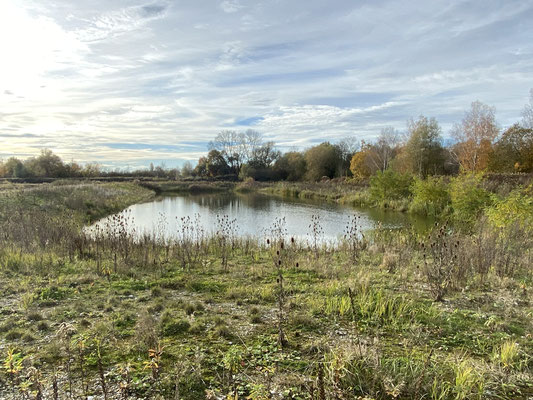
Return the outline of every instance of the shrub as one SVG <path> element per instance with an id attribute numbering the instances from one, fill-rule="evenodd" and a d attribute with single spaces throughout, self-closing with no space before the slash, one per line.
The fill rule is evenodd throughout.
<path id="1" fill-rule="evenodd" d="M 391 170 L 387 170 L 383 172 L 379 171 L 370 179 L 370 192 L 371 200 L 378 203 L 389 200 L 396 200 L 408 197 L 411 195 L 410 188 L 412 181 L 412 177 L 408 174 L 401 174 Z"/>
<path id="2" fill-rule="evenodd" d="M 496 200 L 493 205 L 486 210 L 486 214 L 492 226 L 499 228 L 508 228 L 514 225 L 530 233 L 533 228 L 533 184 L 526 189 L 518 189 L 514 190 L 505 198 L 501 200 Z"/>
<path id="3" fill-rule="evenodd" d="M 429 177 L 426 179 L 416 179 L 411 187 L 411 190 L 413 194 L 413 199 L 409 209 L 411 212 L 434 216 L 438 216 L 444 212 L 450 203 L 450 197 L 447 185 L 442 178 Z"/>
<path id="4" fill-rule="evenodd" d="M 467 173 L 459 176 L 453 179 L 450 184 L 450 191 L 451 203 L 456 221 L 467 226 L 472 226 L 485 207 L 489 205 L 491 201 L 490 194 L 481 186 L 482 178 L 482 174 Z"/>

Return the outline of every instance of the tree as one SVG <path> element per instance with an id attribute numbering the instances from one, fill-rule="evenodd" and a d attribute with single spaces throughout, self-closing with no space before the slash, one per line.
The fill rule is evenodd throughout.
<path id="1" fill-rule="evenodd" d="M 3 165 L 3 175 L 6 177 L 12 177 L 16 178 L 23 177 L 27 177 L 29 174 L 25 166 L 22 161 L 15 157 L 10 157 Z"/>
<path id="2" fill-rule="evenodd" d="M 198 160 L 198 162 L 196 166 L 192 172 L 194 176 L 206 176 L 208 175 L 208 171 L 207 167 L 208 163 L 207 161 L 207 157 L 201 156 Z"/>
<path id="3" fill-rule="evenodd" d="M 294 151 L 292 152 L 288 152 L 282 155 L 275 163 L 273 168 L 275 175 L 277 179 L 292 181 L 297 181 L 302 180 L 307 170 L 306 161 L 303 154 L 299 152 Z"/>
<path id="4" fill-rule="evenodd" d="M 371 146 L 371 150 L 368 154 L 370 161 L 377 170 L 384 171 L 388 168 L 397 151 L 397 147 L 400 141 L 400 137 L 399 132 L 392 127 L 389 126 L 382 129 L 380 135 L 377 140 L 376 143 Z"/>
<path id="5" fill-rule="evenodd" d="M 216 176 L 225 175 L 229 173 L 230 169 L 226 161 L 222 155 L 218 150 L 211 150 L 208 154 L 206 160 L 206 174 L 212 177 Z"/>
<path id="6" fill-rule="evenodd" d="M 489 166 L 491 170 L 499 172 L 533 172 L 533 128 L 524 128 L 518 124 L 514 124 L 505 131 L 500 138 L 494 145 L 494 150 L 489 161 Z"/>
<path id="7" fill-rule="evenodd" d="M 280 158 L 281 154 L 278 150 L 275 149 L 274 142 L 268 142 L 256 148 L 251 153 L 248 163 L 247 163 L 242 166 L 239 176 L 242 179 L 249 177 L 259 181 L 272 180 L 275 174 L 273 167 L 276 161 Z"/>
<path id="8" fill-rule="evenodd" d="M 471 105 L 470 111 L 466 112 L 461 124 L 455 124 L 451 135 L 459 142 L 454 146 L 453 151 L 462 169 L 470 172 L 480 171 L 487 168 L 490 155 L 492 148 L 492 143 L 499 133 L 499 129 L 495 120 L 495 108 L 486 105 L 478 101 L 474 101 Z"/>
<path id="9" fill-rule="evenodd" d="M 359 143 L 355 137 L 347 137 L 343 139 L 336 145 L 339 151 L 341 163 L 340 168 L 339 175 L 343 176 L 347 176 L 350 169 L 351 160 L 354 154 L 358 151 L 360 146 Z"/>
<path id="10" fill-rule="evenodd" d="M 361 150 L 355 153 L 352 158 L 350 164 L 350 170 L 352 174 L 355 179 L 366 179 L 372 175 L 372 170 L 369 164 L 368 148 L 363 145 Z"/>
<path id="11" fill-rule="evenodd" d="M 256 168 L 268 168 L 272 166 L 282 154 L 279 151 L 275 149 L 275 143 L 270 141 L 260 146 L 256 146 L 252 151 L 248 163 L 251 167 Z"/>
<path id="12" fill-rule="evenodd" d="M 218 150 L 222 156 L 224 158 L 232 173 L 239 174 L 242 165 L 248 161 L 256 148 L 260 146 L 262 142 L 260 133 L 250 129 L 245 132 L 238 132 L 231 130 L 226 130 L 222 131 L 216 136 L 215 140 L 209 143 L 209 150 Z"/>
<path id="13" fill-rule="evenodd" d="M 325 177 L 331 178 L 335 177 L 341 156 L 337 147 L 328 142 L 324 142 L 307 150 L 304 155 L 307 167 L 306 177 L 308 180 L 315 181 Z"/>
<path id="14" fill-rule="evenodd" d="M 25 165 L 30 175 L 34 176 L 45 177 L 63 177 L 67 175 L 67 170 L 61 158 L 48 149 L 43 149 L 38 157 L 26 160 Z"/>
<path id="15" fill-rule="evenodd" d="M 396 168 L 405 172 L 409 172 L 417 175 L 422 178 L 432 174 L 436 174 L 441 172 L 444 158 L 444 152 L 441 143 L 440 128 L 435 118 L 428 119 L 426 116 L 420 116 L 416 121 L 412 119 L 408 121 L 408 139 L 406 145 L 401 149 L 401 153 L 396 163 Z"/>
<path id="16" fill-rule="evenodd" d="M 94 162 L 95 163 L 89 163 L 85 165 L 82 172 L 83 176 L 88 177 L 95 177 L 100 175 L 101 171 L 100 165 L 98 163 Z"/>
<path id="17" fill-rule="evenodd" d="M 530 93 L 529 104 L 526 104 L 522 113 L 523 117 L 522 123 L 523 127 L 530 129 L 533 129 L 533 89 L 530 89 Z"/>
<path id="18" fill-rule="evenodd" d="M 186 161 L 183 165 L 181 169 L 181 176 L 185 178 L 190 177 L 193 173 L 193 169 L 190 161 Z"/>

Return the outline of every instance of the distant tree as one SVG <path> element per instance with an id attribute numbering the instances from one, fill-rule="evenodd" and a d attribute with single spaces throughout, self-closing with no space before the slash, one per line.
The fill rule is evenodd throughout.
<path id="1" fill-rule="evenodd" d="M 523 127 L 530 129 L 533 129 L 533 89 L 530 89 L 530 94 L 529 103 L 525 105 L 522 115 L 523 115 L 523 118 L 522 123 Z"/>
<path id="2" fill-rule="evenodd" d="M 163 161 L 160 165 L 156 166 L 153 172 L 154 175 L 159 178 L 163 178 L 167 177 L 167 170 L 166 165 Z"/>
<path id="3" fill-rule="evenodd" d="M 198 162 L 196 166 L 192 172 L 193 175 L 198 176 L 207 176 L 208 174 L 208 164 L 207 157 L 202 157 L 198 158 Z"/>
<path id="4" fill-rule="evenodd" d="M 72 177 L 78 177 L 82 176 L 82 174 L 83 168 L 77 163 L 72 160 L 69 164 L 65 164 L 65 176 Z"/>
<path id="5" fill-rule="evenodd" d="M 208 154 L 206 160 L 205 158 L 206 164 L 206 174 L 213 177 L 223 175 L 230 173 L 230 169 L 226 161 L 222 155 L 218 150 L 211 150 Z"/>
<path id="6" fill-rule="evenodd" d="M 251 167 L 256 168 L 268 168 L 272 166 L 282 154 L 279 151 L 275 149 L 275 144 L 271 141 L 265 143 L 260 146 L 255 146 L 250 155 L 248 163 Z"/>
<path id="7" fill-rule="evenodd" d="M 227 130 L 221 131 L 209 145 L 209 150 L 218 150 L 230 168 L 232 173 L 238 174 L 243 164 L 247 162 L 256 148 L 260 146 L 262 142 L 261 135 L 259 132 L 250 129 L 245 132 L 238 132 L 231 130 Z"/>
<path id="8" fill-rule="evenodd" d="M 186 161 L 183 165 L 181 169 L 181 176 L 185 178 L 190 177 L 193 173 L 193 168 L 190 162 L 191 161 Z"/>
<path id="9" fill-rule="evenodd" d="M 362 149 L 353 155 L 350 164 L 350 170 L 352 174 L 355 179 L 366 179 L 372 175 L 372 170 L 369 164 L 368 150 L 363 146 Z"/>
<path id="10" fill-rule="evenodd" d="M 45 177 L 65 177 L 67 174 L 67 170 L 61 158 L 48 149 L 43 149 L 38 157 L 26 160 L 25 166 L 31 176 Z"/>
<path id="11" fill-rule="evenodd" d="M 428 119 L 426 116 L 420 116 L 416 121 L 412 119 L 408 121 L 408 138 L 406 144 L 402 147 L 399 155 L 395 161 L 395 169 L 405 172 L 409 172 L 423 178 L 429 175 L 436 174 L 442 172 L 443 161 L 444 157 L 444 150 L 441 143 L 441 130 L 435 118 Z"/>
<path id="12" fill-rule="evenodd" d="M 492 143 L 499 133 L 499 129 L 495 120 L 495 108 L 486 105 L 478 101 L 471 103 L 471 110 L 466 113 L 461 123 L 455 125 L 452 131 L 452 136 L 459 142 L 453 147 L 453 151 L 462 169 L 466 171 L 476 172 L 487 168 L 490 155 L 492 148 Z"/>
<path id="13" fill-rule="evenodd" d="M 489 167 L 492 171 L 501 172 L 533 172 L 533 128 L 524 128 L 518 124 L 514 124 L 505 131 L 500 138 L 494 145 L 494 149 L 489 161 Z"/>
<path id="14" fill-rule="evenodd" d="M 376 145 L 368 143 L 361 141 L 360 150 L 353 155 L 350 164 L 350 170 L 355 179 L 364 179 L 369 177 L 379 171 L 380 171 L 383 165 L 379 161 L 379 155 L 376 154 Z"/>
<path id="15" fill-rule="evenodd" d="M 275 149 L 274 142 L 267 142 L 255 148 L 252 152 L 249 157 L 248 163 L 242 166 L 239 177 L 243 179 L 250 177 L 256 180 L 263 181 L 275 179 L 275 172 L 273 167 L 276 161 L 281 157 L 281 153 Z"/>
<path id="16" fill-rule="evenodd" d="M 341 156 L 337 147 L 328 142 L 324 142 L 307 150 L 304 155 L 307 167 L 306 179 L 313 181 L 317 181 L 323 177 L 334 178 L 336 173 Z"/>
<path id="17" fill-rule="evenodd" d="M 99 164 L 97 163 L 87 163 L 84 167 L 82 173 L 83 176 L 88 177 L 95 177 L 100 175 L 101 173 L 101 169 Z"/>
<path id="18" fill-rule="evenodd" d="M 382 129 L 376 142 L 371 147 L 371 151 L 367 152 L 371 163 L 374 164 L 375 169 L 382 171 L 382 172 L 389 168 L 391 160 L 393 159 L 397 151 L 397 148 L 400 142 L 400 133 L 392 127 L 389 126 Z"/>
<path id="19" fill-rule="evenodd" d="M 15 157 L 10 157 L 3 165 L 3 171 L 5 177 L 23 178 L 29 176 L 29 174 L 23 162 Z"/>
<path id="20" fill-rule="evenodd" d="M 341 164 L 339 165 L 340 170 L 338 175 L 343 176 L 347 176 L 351 173 L 350 168 L 351 160 L 355 153 L 359 150 L 360 146 L 359 142 L 356 137 L 346 137 L 337 143 L 336 145 L 339 151 Z"/>
<path id="21" fill-rule="evenodd" d="M 282 155 L 275 163 L 273 167 L 276 179 L 292 181 L 298 181 L 303 179 L 305 175 L 306 171 L 306 161 L 304 156 L 302 153 L 293 151 L 294 152 L 288 152 Z"/>

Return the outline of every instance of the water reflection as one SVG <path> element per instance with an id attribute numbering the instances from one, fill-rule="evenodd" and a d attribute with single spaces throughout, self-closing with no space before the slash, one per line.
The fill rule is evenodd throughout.
<path id="1" fill-rule="evenodd" d="M 163 224 L 163 233 L 168 237 L 173 237 L 179 228 L 179 221 L 181 217 L 199 214 L 200 223 L 206 232 L 214 232 L 216 228 L 216 215 L 228 215 L 231 219 L 235 219 L 239 235 L 261 237 L 271 227 L 277 218 L 285 218 L 287 234 L 301 240 L 307 240 L 312 215 L 318 215 L 324 232 L 323 237 L 324 241 L 335 241 L 343 235 L 343 230 L 352 215 L 358 215 L 361 231 L 372 229 L 380 222 L 384 227 L 393 228 L 412 225 L 417 229 L 423 229 L 433 223 L 429 219 L 417 218 L 402 213 L 373 209 L 356 209 L 340 205 L 309 200 L 279 198 L 258 194 L 243 194 L 223 193 L 180 196 L 161 196 L 150 202 L 133 205 L 128 210 L 137 233 L 151 233 L 157 230 L 160 231 Z"/>

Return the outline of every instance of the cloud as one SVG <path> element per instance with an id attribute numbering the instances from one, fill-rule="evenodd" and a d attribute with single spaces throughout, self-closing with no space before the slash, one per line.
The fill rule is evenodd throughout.
<path id="1" fill-rule="evenodd" d="M 240 4 L 238 0 L 224 0 L 220 2 L 220 8 L 226 13 L 234 13 L 240 10 L 244 6 L 240 5 Z"/>
<path id="2" fill-rule="evenodd" d="M 438 119 L 446 135 L 454 121 L 459 121 L 472 101 L 477 100 L 496 106 L 499 123 L 505 127 L 517 121 L 533 84 L 532 1 L 510 0 L 506 5 L 496 0 L 482 2 L 415 1 L 407 4 L 386 0 L 376 2 L 340 0 L 334 4 L 321 0 L 281 2 L 241 2 L 237 1 L 181 2 L 136 0 L 125 5 L 103 0 L 88 2 L 29 0 L 25 2 L 6 0 L 0 2 L 0 35 L 17 39 L 0 41 L 0 129 L 3 155 L 36 154 L 41 147 L 49 147 L 68 160 L 97 161 L 110 165 L 136 165 L 160 159 L 168 163 L 195 159 L 207 151 L 207 143 L 222 129 L 256 129 L 285 149 L 295 146 L 304 148 L 324 140 L 335 141 L 347 135 L 370 140 L 387 124 L 404 131 L 407 119 L 422 114 Z"/>

